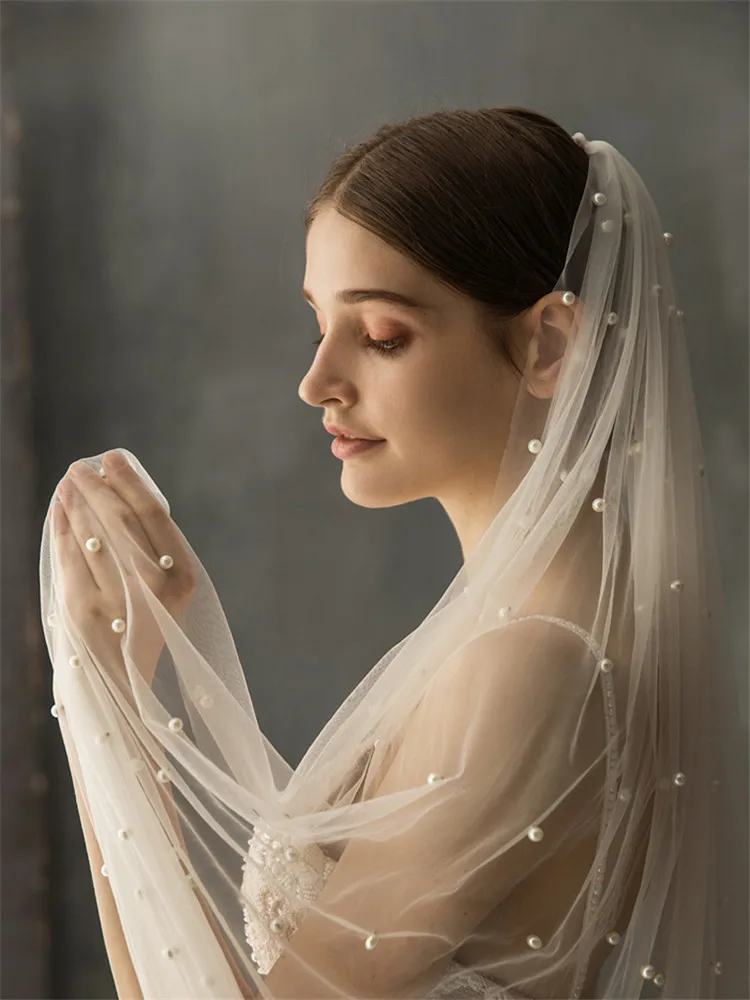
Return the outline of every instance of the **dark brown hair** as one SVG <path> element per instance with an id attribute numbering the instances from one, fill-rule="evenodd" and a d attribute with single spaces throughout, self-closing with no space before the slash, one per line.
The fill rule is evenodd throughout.
<path id="1" fill-rule="evenodd" d="M 487 334 L 514 371 L 523 375 L 514 358 L 508 334 L 510 321 L 554 288 L 564 268 L 571 232 L 587 179 L 588 156 L 564 128 L 546 116 L 524 108 L 511 107 L 440 111 L 381 126 L 373 136 L 338 155 L 304 213 L 305 233 L 320 210 L 329 205 L 417 263 L 450 288 L 473 298 L 479 303 Z"/>

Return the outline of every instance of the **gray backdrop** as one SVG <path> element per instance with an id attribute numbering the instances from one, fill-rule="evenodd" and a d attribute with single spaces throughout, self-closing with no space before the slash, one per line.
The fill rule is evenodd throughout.
<path id="1" fill-rule="evenodd" d="M 135 452 L 169 499 L 176 519 L 214 580 L 234 632 L 261 724 L 293 765 L 335 708 L 384 652 L 423 619 L 460 565 L 460 550 L 449 521 L 434 500 L 381 511 L 356 508 L 343 497 L 320 412 L 300 402 L 296 389 L 312 358 L 316 323 L 300 294 L 305 262 L 301 212 L 334 155 L 384 122 L 439 108 L 521 104 L 546 113 L 572 131 L 612 142 L 634 163 L 652 192 L 666 228 L 677 236 L 670 253 L 686 322 L 737 666 L 747 662 L 748 6 L 717 2 L 142 2 L 3 3 L 13 23 L 14 82 L 24 135 L 19 146 L 27 320 L 32 341 L 34 446 L 38 471 L 32 523 L 34 558 L 49 496 L 71 461 L 121 445 Z M 50 749 L 50 946 L 4 958 L 16 971 L 13 996 L 21 996 L 28 962 L 47 963 L 49 997 L 114 997 L 67 765 L 55 721 L 43 725 Z"/>

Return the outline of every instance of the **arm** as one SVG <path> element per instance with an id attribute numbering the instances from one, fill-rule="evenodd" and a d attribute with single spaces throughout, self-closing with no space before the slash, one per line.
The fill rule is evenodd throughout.
<path id="1" fill-rule="evenodd" d="M 104 941 L 117 993 L 119 1000 L 144 1000 L 133 966 L 109 881 L 101 872 L 103 861 L 98 841 L 92 825 L 88 807 L 77 777 L 77 760 L 62 714 L 59 719 L 70 764 L 73 784 L 87 851 Z"/>
<path id="2" fill-rule="evenodd" d="M 142 613 L 144 597 L 126 569 L 134 559 L 149 592 L 171 615 L 177 616 L 191 601 L 196 588 L 195 569 L 189 549 L 171 518 L 127 461 L 118 468 L 106 463 L 106 481 L 85 462 L 75 463 L 57 489 L 61 502 L 50 507 L 51 527 L 67 610 L 79 641 L 98 662 L 117 707 L 139 714 L 122 655 L 123 642 L 110 626 L 115 616 L 121 614 L 129 590 L 132 616 L 126 639 L 127 651 L 142 682 L 151 688 L 165 640 L 152 614 Z M 107 951 L 119 997 L 141 999 L 142 995 L 109 879 L 101 875 L 102 855 L 88 803 L 86 782 L 64 714 L 59 719 L 71 770 Z M 207 931 L 217 939 L 244 997 L 254 996 L 236 965 L 205 899 L 198 893 L 198 899 L 207 922 Z M 171 786 L 157 789 L 163 801 L 175 853 L 188 857 Z M 104 554 L 95 555 L 95 564 L 81 542 L 91 534 L 91 523 L 99 523 Z M 160 553 L 169 553 L 175 562 L 168 569 L 160 567 Z M 122 565 L 105 557 L 108 548 L 120 553 Z M 49 643 L 50 653 L 55 657 L 55 643 Z"/>
<path id="3" fill-rule="evenodd" d="M 65 747 L 69 760 L 75 795 L 87 850 L 101 926 L 108 958 L 116 989 L 118 1000 L 143 1000 L 143 996 L 126 941 L 109 879 L 101 874 L 103 859 L 80 781 L 80 767 L 73 743 L 69 734 L 64 713 L 59 718 Z M 199 893 L 198 900 L 210 926 L 220 945 L 231 968 L 243 998 L 253 998 L 260 996 L 259 992 L 246 981 L 227 945 L 210 909 Z M 166 810 L 186 856 L 187 850 L 179 822 L 172 791 L 170 786 L 160 786 Z"/>
<path id="4" fill-rule="evenodd" d="M 605 735 L 600 700 L 589 697 L 596 665 L 582 641 L 557 625 L 531 620 L 487 634 L 472 642 L 433 682 L 408 723 L 403 740 L 382 779 L 365 797 L 374 799 L 425 786 L 428 773 L 438 773 L 444 780 L 391 816 L 382 839 L 351 838 L 327 882 L 265 981 L 274 998 L 372 997 L 389 998 L 423 996 L 439 981 L 456 951 L 529 873 L 559 848 L 573 830 L 589 827 L 599 813 Z M 525 949 L 528 930 L 508 928 L 508 953 Z M 543 840 L 535 843 L 526 835 L 531 825 L 543 826 Z M 368 933 L 378 934 L 375 948 L 363 946 Z"/>

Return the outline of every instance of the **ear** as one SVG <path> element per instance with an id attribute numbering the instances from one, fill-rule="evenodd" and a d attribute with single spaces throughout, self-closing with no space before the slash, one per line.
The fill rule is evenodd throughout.
<path id="1" fill-rule="evenodd" d="M 525 376 L 527 392 L 536 398 L 549 399 L 554 393 L 563 359 L 573 339 L 576 327 L 575 321 L 579 304 L 578 299 L 573 306 L 568 306 L 561 302 L 559 293 L 552 293 L 536 303 L 529 318 L 533 326 L 533 333 L 529 342 Z"/>

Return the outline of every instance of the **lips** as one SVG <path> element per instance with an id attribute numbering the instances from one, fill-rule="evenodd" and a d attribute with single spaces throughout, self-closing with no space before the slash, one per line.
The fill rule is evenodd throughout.
<path id="1" fill-rule="evenodd" d="M 357 441 L 380 441 L 385 440 L 372 437 L 359 432 L 357 430 L 348 428 L 340 425 L 330 424 L 323 424 L 327 432 L 344 440 L 351 439 Z"/>
<path id="2" fill-rule="evenodd" d="M 382 440 L 348 439 L 340 435 L 331 442 L 331 451 L 338 458 L 345 459 L 369 452 L 376 449 L 378 444 L 386 442 Z"/>

